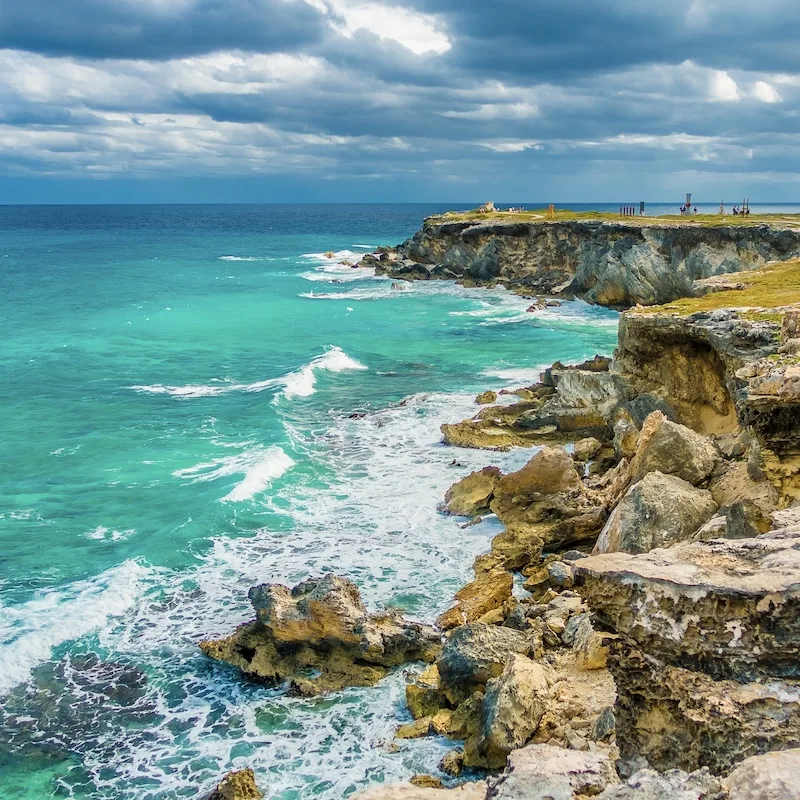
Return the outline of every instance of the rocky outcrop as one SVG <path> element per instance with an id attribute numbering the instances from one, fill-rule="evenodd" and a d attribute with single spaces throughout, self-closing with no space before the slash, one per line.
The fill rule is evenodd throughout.
<path id="1" fill-rule="evenodd" d="M 264 796 L 259 789 L 255 781 L 253 769 L 247 768 L 241 770 L 228 773 L 207 798 L 207 800 L 261 800 Z"/>
<path id="2" fill-rule="evenodd" d="M 490 466 L 474 472 L 459 481 L 448 490 L 441 508 L 445 513 L 471 517 L 488 511 L 494 492 L 495 487 L 503 475 L 497 467 Z"/>
<path id="3" fill-rule="evenodd" d="M 364 258 L 361 264 L 376 268 L 376 273 L 407 280 L 456 279 L 468 285 L 504 285 L 527 294 L 563 294 L 582 297 L 591 302 L 615 307 L 661 303 L 692 294 L 695 281 L 714 275 L 754 269 L 770 261 L 800 257 L 800 232 L 766 226 L 704 226 L 688 223 L 672 224 L 587 221 L 492 221 L 428 218 L 420 231 L 397 248 Z"/>
<path id="4" fill-rule="evenodd" d="M 446 631 L 469 622 L 480 621 L 486 615 L 503 607 L 512 598 L 513 577 L 506 567 L 505 559 L 491 554 L 476 557 L 474 567 L 475 579 L 457 592 L 455 596 L 456 605 L 438 617 L 436 626 Z"/>
<path id="5" fill-rule="evenodd" d="M 301 694 L 312 694 L 340 689 L 350 685 L 371 685 L 386 675 L 391 668 L 410 661 L 434 659 L 440 647 L 440 636 L 433 628 L 404 620 L 399 613 L 369 614 L 362 603 L 357 587 L 350 581 L 330 574 L 321 578 L 308 580 L 291 589 L 279 584 L 264 584 L 251 588 L 249 596 L 257 615 L 255 621 L 243 624 L 227 639 L 200 642 L 200 648 L 211 658 L 234 665 L 248 676 L 276 684 L 288 679 L 292 691 Z M 304 677 L 310 669 L 321 673 L 315 677 Z"/>
<path id="6" fill-rule="evenodd" d="M 642 555 L 606 554 L 580 560 L 574 566 L 581 593 L 600 624 L 620 637 L 613 645 L 609 662 L 619 692 L 615 712 L 623 767 L 630 770 L 645 762 L 658 769 L 678 768 L 690 771 L 706 765 L 716 774 L 725 774 L 745 756 L 800 745 L 800 628 L 797 623 L 800 598 L 800 530 L 789 528 L 751 539 L 684 543 Z"/>

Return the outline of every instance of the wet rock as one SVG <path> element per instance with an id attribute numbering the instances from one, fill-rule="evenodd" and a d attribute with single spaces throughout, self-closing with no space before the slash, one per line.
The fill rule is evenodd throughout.
<path id="1" fill-rule="evenodd" d="M 459 748 L 449 752 L 439 761 L 438 768 L 444 773 L 452 777 L 458 777 L 463 770 L 464 752 Z"/>
<path id="2" fill-rule="evenodd" d="M 794 800 L 800 800 L 800 749 L 795 748 L 746 758 L 723 782 L 730 792 L 730 800 Z"/>
<path id="3" fill-rule="evenodd" d="M 432 725 L 432 717 L 425 716 L 402 725 L 398 728 L 395 734 L 395 738 L 400 739 L 414 739 L 428 736 L 431 731 Z"/>
<path id="4" fill-rule="evenodd" d="M 643 553 L 658 547 L 668 547 L 676 543 L 690 538 L 714 513 L 717 507 L 710 492 L 695 487 L 678 477 L 653 471 L 631 487 L 609 517 L 597 540 L 593 554 L 618 552 Z"/>
<path id="5" fill-rule="evenodd" d="M 506 568 L 504 560 L 494 555 L 483 555 L 476 558 L 474 566 L 475 579 L 456 593 L 455 597 L 457 601 L 455 606 L 442 614 L 437 620 L 437 626 L 443 630 L 449 630 L 465 623 L 476 621 L 491 611 L 501 608 L 512 596 L 513 576 Z"/>
<path id="6" fill-rule="evenodd" d="M 475 403 L 483 405 L 484 404 L 491 404 L 497 402 L 497 393 L 491 390 L 488 390 L 478 395 L 475 399 Z"/>
<path id="7" fill-rule="evenodd" d="M 613 763 L 602 753 L 580 752 L 545 744 L 531 744 L 510 754 L 505 772 L 496 778 L 490 779 L 489 798 L 500 800 L 572 800 L 577 796 L 595 796 L 618 781 Z"/>
<path id="8" fill-rule="evenodd" d="M 449 705 L 440 689 L 438 667 L 433 663 L 406 685 L 406 703 L 412 715 L 416 720 L 425 717 L 431 717 Z"/>
<path id="9" fill-rule="evenodd" d="M 639 480 L 647 474 L 656 471 L 678 477 L 693 485 L 697 485 L 709 477 L 719 460 L 717 451 L 711 439 L 696 433 L 688 427 L 672 422 L 659 410 L 649 415 L 644 423 L 638 439 L 636 453 L 631 462 L 631 477 L 633 481 Z"/>
<path id="10" fill-rule="evenodd" d="M 239 627 L 233 635 L 225 639 L 201 642 L 200 647 L 208 657 L 239 667 L 246 675 L 275 684 L 289 678 L 295 693 L 310 694 L 340 689 L 350 685 L 371 685 L 387 674 L 390 668 L 415 660 L 433 661 L 440 647 L 439 635 L 432 627 L 406 621 L 396 612 L 370 615 L 365 609 L 356 586 L 350 581 L 330 574 L 321 578 L 308 580 L 291 589 L 278 584 L 264 584 L 251 588 L 249 595 L 257 615 L 257 619 Z M 320 672 L 316 677 L 304 677 L 309 668 Z"/>
<path id="11" fill-rule="evenodd" d="M 438 668 L 442 690 L 451 702 L 456 704 L 465 699 L 479 686 L 485 686 L 488 681 L 502 673 L 508 656 L 513 653 L 527 654 L 531 647 L 531 640 L 524 633 L 509 628 L 473 623 L 458 628 L 449 635 L 436 662 Z"/>
<path id="12" fill-rule="evenodd" d="M 502 674 L 487 683 L 482 709 L 479 735 L 466 742 L 464 765 L 500 768 L 505 765 L 507 755 L 513 750 L 525 744 L 534 733 L 549 703 L 552 675 L 549 668 L 518 654 L 511 654 L 508 659 Z"/>
<path id="13" fill-rule="evenodd" d="M 662 773 L 649 769 L 644 769 L 637 772 L 626 781 L 609 788 L 599 795 L 598 800 L 728 800 L 723 785 L 706 768 L 689 774 L 680 770 L 672 770 Z"/>
<path id="14" fill-rule="evenodd" d="M 605 522 L 606 514 L 605 507 L 600 499 L 585 489 L 575 469 L 573 461 L 564 447 L 543 447 L 522 469 L 504 476 L 496 485 L 491 509 L 513 534 L 519 536 L 522 531 L 541 539 L 545 546 L 556 548 L 595 536 Z"/>
<path id="15" fill-rule="evenodd" d="M 619 553 L 600 555 L 577 561 L 574 568 L 582 582 L 579 592 L 603 626 L 623 635 L 649 654 L 691 669 L 700 668 L 714 677 L 749 681 L 758 676 L 800 678 L 800 530 L 791 527 L 752 539 L 684 543 L 638 556 Z"/>
<path id="16" fill-rule="evenodd" d="M 441 780 L 433 776 L 425 774 L 419 774 L 412 776 L 409 783 L 418 787 L 426 788 L 443 789 L 444 786 Z"/>
<path id="17" fill-rule="evenodd" d="M 573 452 L 574 458 L 583 462 L 587 461 L 594 457 L 602 447 L 602 442 L 593 437 L 587 437 L 574 443 Z"/>
<path id="18" fill-rule="evenodd" d="M 209 796 L 207 800 L 261 800 L 264 796 L 256 785 L 254 771 L 249 768 L 228 773 Z"/>
<path id="19" fill-rule="evenodd" d="M 495 487 L 503 475 L 497 467 L 488 466 L 467 476 L 450 487 L 447 492 L 441 510 L 450 514 L 471 517 L 488 511 L 494 492 Z"/>

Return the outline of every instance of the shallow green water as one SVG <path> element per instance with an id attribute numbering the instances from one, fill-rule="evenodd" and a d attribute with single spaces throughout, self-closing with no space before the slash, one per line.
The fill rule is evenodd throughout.
<path id="1" fill-rule="evenodd" d="M 309 701 L 242 683 L 232 671 L 204 660 L 195 648 L 198 639 L 226 633 L 248 616 L 246 589 L 258 581 L 294 581 L 332 569 L 357 580 L 368 603 L 401 605 L 418 618 L 431 619 L 441 611 L 497 528 L 491 520 L 466 532 L 435 509 L 449 483 L 490 461 L 509 468 L 522 464 L 531 453 L 458 452 L 459 468 L 449 467 L 454 452 L 439 444 L 439 425 L 474 413 L 474 392 L 520 383 L 557 358 L 569 361 L 612 350 L 617 336 L 615 314 L 576 302 L 534 315 L 525 313 L 526 301 L 501 291 L 469 290 L 444 282 L 414 283 L 404 291 L 338 262 L 411 235 L 431 206 L 0 208 L 0 299 L 3 426 L 0 441 L 3 476 L 0 509 L 0 783 L 4 797 L 190 798 L 232 766 L 253 765 L 270 797 L 338 797 L 367 782 L 430 770 L 447 745 L 435 740 L 409 742 L 397 753 L 383 746 L 402 719 L 403 676 L 394 675 L 377 687 Z"/>

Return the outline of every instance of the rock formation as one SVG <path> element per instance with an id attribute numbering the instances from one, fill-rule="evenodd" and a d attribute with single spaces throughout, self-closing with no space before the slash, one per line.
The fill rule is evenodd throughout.
<path id="1" fill-rule="evenodd" d="M 254 772 L 249 767 L 241 770 L 231 772 L 227 774 L 208 797 L 207 800 L 261 800 L 264 796 L 256 785 Z"/>
<path id="2" fill-rule="evenodd" d="M 771 261 L 800 257 L 800 231 L 766 226 L 746 226 L 673 224 L 588 221 L 490 221 L 466 218 L 452 220 L 433 217 L 426 220 L 422 229 L 400 246 L 363 259 L 362 265 L 376 268 L 376 273 L 407 280 L 456 279 L 468 285 L 502 285 L 529 294 L 563 294 L 582 297 L 588 301 L 614 307 L 662 303 L 694 293 L 694 282 L 715 275 L 755 269 Z"/>
<path id="3" fill-rule="evenodd" d="M 288 679 L 292 691 L 301 694 L 312 694 L 340 689 L 350 685 L 371 685 L 386 675 L 391 668 L 415 660 L 433 661 L 440 647 L 440 636 L 433 628 L 404 620 L 397 612 L 370 615 L 365 609 L 356 586 L 350 581 L 331 574 L 321 578 L 308 580 L 291 589 L 279 584 L 264 584 L 251 588 L 249 597 L 256 612 L 256 619 L 240 626 L 233 635 L 221 640 L 200 642 L 200 647 L 207 656 L 237 666 L 248 676 L 276 684 Z M 308 670 L 318 670 L 317 677 L 305 677 Z"/>

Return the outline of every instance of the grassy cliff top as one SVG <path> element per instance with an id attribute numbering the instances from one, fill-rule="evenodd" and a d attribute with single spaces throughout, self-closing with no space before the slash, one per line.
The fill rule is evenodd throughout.
<path id="1" fill-rule="evenodd" d="M 654 306 L 638 309 L 636 313 L 672 313 L 684 316 L 697 312 L 732 307 L 754 309 L 744 314 L 754 318 L 779 320 L 782 314 L 778 312 L 770 313 L 769 309 L 775 309 L 800 303 L 800 258 L 783 262 L 770 263 L 757 271 L 732 273 L 727 276 L 734 282 L 744 286 L 740 289 L 729 289 L 694 298 L 684 298 L 659 306 Z"/>
<path id="2" fill-rule="evenodd" d="M 547 208 L 515 212 L 501 211 L 481 214 L 477 209 L 461 212 L 449 212 L 427 218 L 426 224 L 439 224 L 449 222 L 472 222 L 481 223 L 504 222 L 524 222 L 577 221 L 610 222 L 644 226 L 661 225 L 714 227 L 721 226 L 751 226 L 768 224 L 783 228 L 790 227 L 800 229 L 800 214 L 753 214 L 749 216 L 734 216 L 730 214 L 723 216 L 717 214 L 679 215 L 620 217 L 618 213 L 589 211 L 585 212 L 578 212 L 567 209 L 556 209 L 554 218 L 549 219 Z"/>

